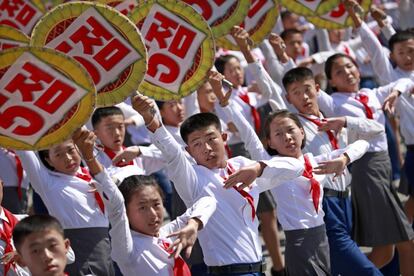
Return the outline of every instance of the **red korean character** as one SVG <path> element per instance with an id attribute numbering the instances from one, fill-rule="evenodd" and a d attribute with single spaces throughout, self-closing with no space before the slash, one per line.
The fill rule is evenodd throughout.
<path id="1" fill-rule="evenodd" d="M 29 73 L 29 76 L 24 75 L 23 73 L 19 73 L 9 82 L 5 88 L 9 92 L 14 94 L 18 90 L 21 94 L 23 101 L 28 102 L 33 101 L 33 97 L 32 92 L 40 92 L 44 90 L 44 86 L 41 82 L 50 83 L 53 81 L 54 77 L 49 74 L 33 64 L 28 62 L 23 65 L 22 69 Z"/>
<path id="2" fill-rule="evenodd" d="M 159 25 L 154 22 L 151 25 L 145 37 L 146 40 L 150 42 L 154 39 L 156 39 L 158 43 L 160 49 L 163 49 L 167 47 L 167 44 L 166 39 L 172 36 L 173 34 L 170 29 L 177 29 L 178 25 L 178 23 L 167 17 L 161 13 L 160 12 L 156 12 L 155 16 L 154 14 L 154 19 L 157 19 L 161 24 Z"/>
<path id="3" fill-rule="evenodd" d="M 24 119 L 28 123 L 22 123 L 16 127 L 15 126 L 14 130 L 11 132 L 17 135 L 30 136 L 35 134 L 42 128 L 44 124 L 44 120 L 41 115 L 40 115 L 35 111 L 29 108 L 22 106 L 12 106 L 8 108 L 2 113 L 0 113 L 0 127 L 4 129 L 10 128 L 17 120 L 15 119 L 20 118 Z"/>
<path id="4" fill-rule="evenodd" d="M 157 53 L 152 55 L 149 59 L 148 63 L 149 65 L 148 69 L 147 74 L 154 78 L 155 78 L 158 71 L 158 65 L 162 65 L 168 68 L 170 72 L 166 73 L 162 72 L 159 78 L 160 81 L 166 83 L 170 83 L 174 82 L 177 78 L 179 74 L 180 70 L 179 65 L 176 63 L 177 62 L 168 56 L 160 53 Z"/>
<path id="5" fill-rule="evenodd" d="M 65 103 L 71 96 L 76 90 L 76 89 L 63 82 L 60 80 L 55 80 L 53 83 L 42 95 L 34 104 L 34 105 L 51 114 L 55 113 L 57 109 Z"/>

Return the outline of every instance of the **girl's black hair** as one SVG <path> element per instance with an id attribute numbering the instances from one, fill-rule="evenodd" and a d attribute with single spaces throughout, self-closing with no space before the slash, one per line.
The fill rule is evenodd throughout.
<path id="1" fill-rule="evenodd" d="M 124 179 L 120 185 L 118 187 L 122 194 L 124 198 L 124 203 L 126 208 L 131 200 L 133 195 L 145 187 L 149 186 L 153 186 L 158 192 L 163 200 L 164 200 L 164 194 L 156 180 L 153 176 L 136 175 L 132 175 Z"/>
<path id="2" fill-rule="evenodd" d="M 342 53 L 338 53 L 329 57 L 325 63 L 325 73 L 327 77 L 328 80 L 331 80 L 332 74 L 332 68 L 335 61 L 339 58 L 348 58 L 358 69 L 359 67 L 356 62 L 351 56 Z"/>
<path id="3" fill-rule="evenodd" d="M 38 155 L 40 160 L 44 166 L 48 169 L 52 171 L 56 171 L 55 170 L 47 161 L 46 158 L 49 158 L 49 151 L 47 148 L 46 150 L 42 150 L 38 151 Z"/>
<path id="4" fill-rule="evenodd" d="M 304 130 L 303 126 L 299 119 L 298 115 L 295 114 L 287 110 L 276 110 L 278 111 L 271 112 L 266 118 L 264 126 L 264 130 L 265 138 L 270 141 L 270 125 L 272 121 L 276 118 L 289 118 L 293 120 L 297 126 L 303 130 Z M 269 155 L 278 155 L 279 153 L 274 149 L 267 146 L 267 151 Z M 301 149 L 305 148 L 306 140 L 306 134 L 304 131 L 304 138 L 302 142 Z"/>

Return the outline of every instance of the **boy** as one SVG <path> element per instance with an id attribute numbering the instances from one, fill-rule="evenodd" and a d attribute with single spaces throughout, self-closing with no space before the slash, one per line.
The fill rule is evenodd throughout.
<path id="1" fill-rule="evenodd" d="M 67 262 L 66 253 L 68 252 L 70 243 L 68 239 L 65 239 L 63 229 L 58 220 L 51 216 L 47 215 L 34 215 L 22 219 L 15 227 L 13 231 L 13 242 L 17 250 L 17 261 L 19 265 L 28 267 L 33 276 L 65 276 L 64 270 Z"/>
<path id="2" fill-rule="evenodd" d="M 317 99 L 319 87 L 314 81 L 312 71 L 307 68 L 296 68 L 289 71 L 283 78 L 283 82 L 286 92 L 284 96 L 281 88 L 272 80 L 262 66 L 251 64 L 249 68 L 255 77 L 260 89 L 268 89 L 276 101 L 277 109 L 287 109 L 302 115 L 299 118 L 304 128 L 307 139 L 304 152 L 310 152 L 316 155 L 331 152 L 339 146 L 343 147 L 346 143 L 337 140 L 334 134 L 323 124 L 319 127 L 319 122 L 323 117 L 319 110 Z M 344 174 L 333 181 L 331 176 L 325 186 L 323 203 L 327 232 L 331 250 L 331 265 L 333 274 L 342 273 L 352 270 L 371 275 L 380 275 L 378 270 L 368 260 L 352 240 L 350 235 L 351 227 L 351 204 L 347 187 L 350 182 L 350 173 L 346 170 Z M 382 126 L 369 120 L 362 120 L 348 117 L 327 120 L 328 127 L 335 126 L 339 129 L 345 126 L 346 121 L 349 143 L 361 139 L 368 139 L 384 131 Z M 249 52 L 249 47 L 246 41 L 247 33 L 243 31 L 234 32 L 234 38 L 239 41 L 243 52 Z M 276 40 L 272 46 L 280 52 L 284 52 L 281 41 Z M 236 125 L 243 125 L 238 121 Z M 334 230 L 339 226 L 341 230 Z M 344 253 L 344 249 L 349 250 Z"/>
<path id="3" fill-rule="evenodd" d="M 133 98 L 133 107 L 143 116 L 147 126 L 151 133 L 153 142 L 162 152 L 168 162 L 168 173 L 172 181 L 177 184 L 177 191 L 187 206 L 193 204 L 204 191 L 215 196 L 218 203 L 216 212 L 212 216 L 208 224 L 199 236 L 199 240 L 203 250 L 205 263 L 209 266 L 209 273 L 214 275 L 229 274 L 239 275 L 247 273 L 254 275 L 259 275 L 263 272 L 261 246 L 258 237 L 258 223 L 255 213 L 259 192 L 273 187 L 259 186 L 254 181 L 250 189 L 235 189 L 227 190 L 223 188 L 223 182 L 234 170 L 250 165 L 254 166 L 258 175 L 265 177 L 274 177 L 275 181 L 272 185 L 276 185 L 281 181 L 301 175 L 303 170 L 303 165 L 292 158 L 280 158 L 274 159 L 270 162 L 257 163 L 242 157 L 238 157 L 226 160 L 224 144 L 227 135 L 221 132 L 220 120 L 212 113 L 202 113 L 191 116 L 181 125 L 180 133 L 186 145 L 186 150 L 195 160 L 197 164 L 193 164 L 188 160 L 181 147 L 164 128 L 151 110 L 153 106 L 152 101 L 147 97 L 138 95 Z"/>
<path id="4" fill-rule="evenodd" d="M 349 13 L 362 40 L 362 44 L 371 57 L 374 71 L 381 85 L 384 85 L 402 78 L 409 78 L 414 80 L 414 32 L 408 31 L 400 31 L 391 36 L 389 43 L 390 54 L 384 50 L 378 39 L 368 26 L 354 11 L 353 6 L 358 5 L 355 1 L 350 1 L 346 1 L 348 13 Z M 395 68 L 391 62 L 391 61 L 395 63 Z"/>
<path id="5" fill-rule="evenodd" d="M 124 116 L 122 112 L 118 107 L 113 106 L 111 107 L 105 107 L 96 109 L 92 116 L 91 120 L 94 131 L 103 146 L 103 152 L 97 153 L 97 158 L 102 165 L 107 169 L 111 176 L 122 178 L 123 169 L 126 166 L 134 166 L 138 175 L 149 175 L 154 172 L 158 171 L 165 165 L 158 150 L 154 148 L 133 146 L 127 148 L 123 146 L 125 135 L 125 131 Z"/>

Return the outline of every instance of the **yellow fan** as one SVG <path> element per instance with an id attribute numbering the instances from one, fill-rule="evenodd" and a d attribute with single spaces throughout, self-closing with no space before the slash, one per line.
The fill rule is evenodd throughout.
<path id="1" fill-rule="evenodd" d="M 36 150 L 48 148 L 61 142 L 69 138 L 75 130 L 83 125 L 89 118 L 95 107 L 96 95 L 95 88 L 91 79 L 84 68 L 75 60 L 56 51 L 51 49 L 35 47 L 17 47 L 0 52 L 0 97 L 3 101 L 0 107 L 0 140 L 0 146 L 7 148 L 21 150 Z M 72 93 L 70 97 L 75 97 L 73 105 L 58 105 L 58 110 L 49 116 L 36 112 L 44 118 L 42 128 L 44 129 L 32 134 L 17 132 L 17 128 L 22 126 L 26 129 L 28 123 L 21 119 L 14 118 L 14 124 L 7 126 L 7 121 L 10 121 L 10 114 L 13 109 L 24 107 L 35 112 L 39 110 L 39 106 L 48 106 L 49 102 L 40 104 L 40 96 L 37 101 L 28 99 L 24 100 L 17 97 L 17 91 L 23 91 L 16 87 L 12 97 L 5 87 L 9 87 L 17 75 L 21 74 L 25 70 L 19 69 L 29 61 L 32 65 L 33 70 L 43 70 L 49 75 L 54 76 L 54 80 L 64 83 L 76 88 Z M 46 94 L 47 92 L 34 89 L 33 93 L 39 93 Z M 49 85 L 54 84 L 49 79 Z"/>
<path id="2" fill-rule="evenodd" d="M 339 4 L 340 0 L 318 0 L 314 1 L 298 0 L 280 0 L 281 5 L 285 7 L 290 11 L 297 14 L 305 16 L 314 16 L 326 14 L 334 8 Z"/>

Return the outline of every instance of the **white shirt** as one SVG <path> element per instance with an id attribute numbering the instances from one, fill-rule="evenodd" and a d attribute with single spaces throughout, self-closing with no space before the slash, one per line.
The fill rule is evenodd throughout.
<path id="1" fill-rule="evenodd" d="M 133 170 L 135 175 L 149 175 L 160 170 L 165 167 L 165 162 L 161 153 L 155 146 L 151 145 L 149 146 L 139 146 L 140 155 L 133 160 L 133 165 L 129 165 L 122 167 L 114 166 L 112 163 L 112 159 L 103 151 L 98 152 L 95 150 L 96 159 L 107 169 L 110 175 L 122 181 L 125 174 L 129 174 Z"/>
<path id="2" fill-rule="evenodd" d="M 6 276 L 26 276 L 31 275 L 27 268 L 24 268 L 16 264 L 15 268 L 11 267 L 8 272 Z M 4 210 L 0 206 L 0 229 L 3 230 L 3 221 L 9 222 L 9 221 L 6 216 Z M 3 256 L 4 254 L 6 244 L 5 241 L 4 241 L 0 239 L 0 256 Z M 4 264 L 0 264 L 0 275 L 4 275 Z M 19 220 L 25 217 L 27 215 L 15 215 L 15 217 Z M 13 241 L 13 240 L 11 240 L 13 246 L 14 248 Z"/>
<path id="3" fill-rule="evenodd" d="M 404 71 L 398 67 L 394 68 L 390 61 L 388 56 L 388 52 L 385 51 L 375 35 L 366 24 L 367 23 L 362 23 L 361 28 L 357 29 L 359 34 L 361 37 L 363 45 L 367 52 L 369 53 L 375 74 L 377 75 L 378 79 L 382 85 L 395 81 L 401 78 L 409 78 L 414 80 L 414 71 Z"/>
<path id="4" fill-rule="evenodd" d="M 3 182 L 4 183 L 4 187 L 17 187 L 18 185 L 18 181 L 15 157 L 14 153 L 11 152 L 5 149 L 0 147 L 0 178 Z M 27 189 L 29 185 L 29 182 L 25 171 L 23 169 L 23 177 L 21 185 L 22 188 Z"/>
<path id="5" fill-rule="evenodd" d="M 321 111 L 328 117 L 337 116 L 350 116 L 362 118 L 366 118 L 365 108 L 362 103 L 355 99 L 357 95 L 362 94 L 368 96 L 368 105 L 373 113 L 373 119 L 383 125 L 385 124 L 385 117 L 382 108 L 383 103 L 385 99 L 393 89 L 403 92 L 410 90 L 413 86 L 413 83 L 408 79 L 401 79 L 388 85 L 373 89 L 361 89 L 358 93 L 340 92 L 336 92 L 331 95 L 329 95 L 323 91 L 320 91 L 318 99 L 318 103 Z M 374 152 L 385 151 L 388 149 L 386 135 L 383 133 L 370 140 L 370 145 L 369 152 Z"/>
<path id="6" fill-rule="evenodd" d="M 354 118 L 347 116 L 347 128 L 342 130 L 338 138 L 340 149 L 351 143 L 361 139 L 365 140 L 369 140 L 384 134 L 385 130 L 383 125 L 372 120 L 358 118 Z M 306 135 L 306 144 L 302 152 L 312 152 L 314 155 L 327 154 L 334 150 L 331 144 L 328 136 L 326 132 L 318 131 L 317 125 L 299 115 L 299 118 L 304 128 Z M 252 64 L 249 68 L 255 76 L 257 83 L 262 90 L 270 90 L 277 109 L 288 109 L 290 112 L 298 114 L 298 110 L 292 105 L 286 101 L 282 88 L 272 81 L 269 75 L 263 67 Z M 253 159 L 260 160 L 264 156 L 254 154 L 257 145 L 256 136 L 247 125 L 243 117 L 238 114 L 232 103 L 229 107 L 223 110 L 230 117 L 234 118 L 234 122 L 240 131 L 240 135 Z M 351 175 L 346 168 L 343 174 L 333 180 L 333 175 L 329 175 L 325 187 L 339 191 L 344 191 L 351 181 Z M 313 117 L 311 114 L 306 116 Z"/>
<path id="7" fill-rule="evenodd" d="M 22 164 L 26 171 L 30 181 L 35 191 L 39 194 L 46 206 L 50 214 L 58 219 L 61 223 L 64 229 L 74 229 L 96 227 L 108 227 L 108 219 L 102 212 L 97 203 L 93 192 L 90 192 L 91 188 L 86 181 L 74 176 L 51 171 L 44 166 L 37 157 L 35 153 L 31 151 L 17 151 L 16 154 L 20 157 Z"/>
<path id="8" fill-rule="evenodd" d="M 187 225 L 189 218 L 198 218 L 203 224 L 204 228 L 207 224 L 208 220 L 216 208 L 216 200 L 210 196 L 202 197 L 190 208 L 182 215 L 175 220 L 160 228 L 159 237 L 150 236 L 134 231 L 130 229 L 123 196 L 116 186 L 112 181 L 107 172 L 103 171 L 95 176 L 98 181 L 97 188 L 108 197 L 104 197 L 104 201 L 111 226 L 110 234 L 112 250 L 111 255 L 114 261 L 116 261 L 124 275 L 135 275 L 139 272 L 140 275 L 173 275 L 174 259 L 169 257 L 169 255 L 161 245 L 163 241 L 172 242 L 171 238 L 166 238 L 167 235 L 178 230 Z"/>
<path id="9" fill-rule="evenodd" d="M 224 189 L 222 176 L 226 174 L 226 169 L 215 169 L 211 170 L 203 166 L 193 164 L 187 159 L 180 146 L 173 138 L 164 127 L 159 127 L 152 136 L 153 142 L 163 153 L 168 161 L 168 176 L 176 185 L 177 192 L 187 206 L 191 206 L 200 196 L 206 193 L 215 197 L 217 201 L 217 209 L 210 219 L 208 224 L 198 237 L 203 251 L 205 263 L 209 266 L 220 266 L 238 263 L 245 263 L 258 262 L 262 260 L 261 244 L 258 234 L 258 221 L 256 217 L 252 219 L 251 208 L 246 199 L 239 194 L 235 189 Z M 252 184 L 252 189 L 245 189 L 252 197 L 256 208 L 260 192 L 274 187 L 282 181 L 294 178 L 302 174 L 304 165 L 296 159 L 290 158 L 280 158 L 269 162 L 265 161 L 268 166 L 264 169 L 262 177 Z M 236 157 L 227 161 L 235 170 L 255 162 L 243 157 Z M 274 178 L 274 182 L 261 184 L 262 178 Z"/>
<path id="10" fill-rule="evenodd" d="M 402 93 L 399 98 L 397 102 L 396 110 L 398 115 L 400 119 L 400 131 L 406 145 L 414 145 L 414 95 L 411 93 Z"/>

